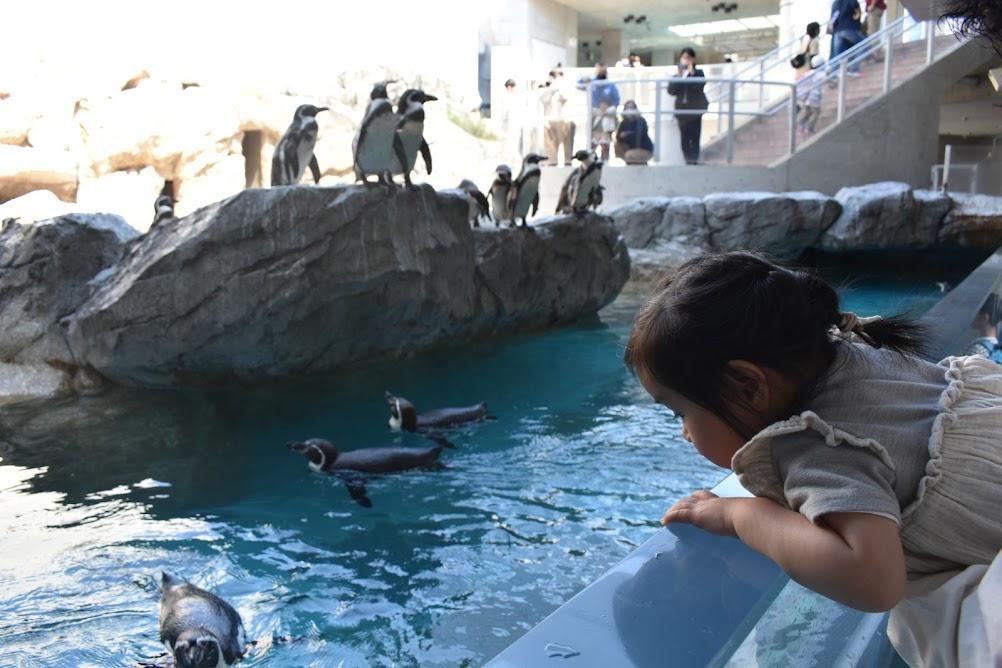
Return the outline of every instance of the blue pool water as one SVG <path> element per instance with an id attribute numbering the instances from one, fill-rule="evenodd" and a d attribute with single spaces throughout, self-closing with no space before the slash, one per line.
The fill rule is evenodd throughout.
<path id="1" fill-rule="evenodd" d="M 117 391 L 106 396 L 28 410 L 3 410 L 0 421 L 0 664 L 31 666 L 129 666 L 157 656 L 158 571 L 168 568 L 224 596 L 240 610 L 251 638 L 263 639 L 246 666 L 474 666 L 483 663 L 651 535 L 669 502 L 694 488 L 711 486 L 726 475 L 681 441 L 679 424 L 652 403 L 621 365 L 621 353 L 636 304 L 624 298 L 592 321 L 558 331 L 437 352 L 408 361 L 367 365 L 318 382 L 231 393 Z M 283 448 L 287 440 L 321 435 L 346 449 L 389 444 L 425 445 L 420 437 L 391 435 L 386 428 L 385 388 L 427 407 L 487 400 L 499 420 L 456 433 L 443 469 L 411 472 L 370 482 L 371 510 L 354 504 L 338 480 L 309 472 L 303 459 Z M 936 286 L 883 278 L 855 283 L 845 291 L 846 306 L 862 314 L 907 308 L 921 313 L 939 298 Z M 272 636 L 291 636 L 291 643 L 271 644 Z"/>

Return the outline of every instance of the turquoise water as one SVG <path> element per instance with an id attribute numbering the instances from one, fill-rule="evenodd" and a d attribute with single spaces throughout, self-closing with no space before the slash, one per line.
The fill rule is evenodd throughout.
<path id="1" fill-rule="evenodd" d="M 680 438 L 679 424 L 651 403 L 619 361 L 635 304 L 622 300 L 591 321 L 559 331 L 437 352 L 416 359 L 363 366 L 323 381 L 224 394 L 117 391 L 109 395 L 37 409 L 0 411 L 0 666 L 128 666 L 157 657 L 158 571 L 170 569 L 227 598 L 242 615 L 250 637 L 262 640 L 246 666 L 475 666 L 491 657 L 651 535 L 663 510 L 682 493 L 717 483 L 727 473 L 703 460 Z M 371 510 L 354 504 L 338 480 L 309 472 L 303 459 L 283 447 L 288 440 L 320 435 L 346 449 L 390 444 L 425 445 L 419 436 L 393 436 L 386 428 L 385 388 L 427 407 L 487 400 L 499 420 L 453 434 L 456 449 L 444 453 L 445 469 L 404 473 L 370 481 Z M 846 307 L 862 314 L 907 308 L 921 313 L 940 297 L 934 284 L 871 277 L 846 289 Z M 273 645 L 272 636 L 290 636 L 294 642 Z"/>

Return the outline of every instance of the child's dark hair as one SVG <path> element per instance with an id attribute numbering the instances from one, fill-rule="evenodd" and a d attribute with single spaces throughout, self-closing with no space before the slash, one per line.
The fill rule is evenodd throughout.
<path id="1" fill-rule="evenodd" d="M 642 373 L 724 419 L 742 436 L 751 438 L 750 429 L 737 418 L 732 407 L 739 400 L 731 388 L 736 378 L 727 363 L 740 359 L 770 368 L 798 385 L 804 398 L 833 362 L 840 341 L 831 334 L 838 327 L 848 328 L 875 347 L 885 347 L 903 353 L 920 352 L 922 327 L 900 316 L 854 325 L 854 317 L 840 312 L 838 295 L 830 285 L 811 271 L 784 268 L 751 251 L 704 255 L 688 261 L 660 284 L 658 291 L 637 316 L 625 351 L 625 363 L 635 375 Z"/>
<path id="2" fill-rule="evenodd" d="M 1002 4 L 997 0 L 946 0 L 941 9 L 941 20 L 953 21 L 961 34 L 973 37 L 981 36 L 987 38 L 998 53 L 1002 56 Z"/>

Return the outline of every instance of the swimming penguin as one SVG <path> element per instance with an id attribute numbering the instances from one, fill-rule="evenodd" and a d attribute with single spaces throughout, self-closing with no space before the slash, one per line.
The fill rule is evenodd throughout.
<path id="1" fill-rule="evenodd" d="M 412 403 L 404 398 L 395 396 L 387 391 L 385 395 L 390 413 L 389 426 L 394 431 L 420 432 L 425 433 L 435 429 L 446 429 L 491 419 L 486 402 L 481 402 L 471 406 L 452 408 L 442 408 L 419 414 Z"/>
<path id="2" fill-rule="evenodd" d="M 423 137 L 425 114 L 423 107 L 424 103 L 438 99 L 418 89 L 409 89 L 400 96 L 397 112 L 398 120 L 393 148 L 397 159 L 392 174 L 403 174 L 406 187 L 412 187 L 410 172 L 415 168 L 418 152 L 422 157 L 428 174 L 432 173 L 432 158 L 429 146 Z"/>
<path id="3" fill-rule="evenodd" d="M 486 197 L 478 188 L 475 183 L 468 179 L 463 179 L 459 184 L 458 188 L 466 197 L 469 207 L 469 219 L 473 227 L 480 228 L 480 218 L 486 218 L 490 219 L 489 205 Z"/>
<path id="4" fill-rule="evenodd" d="M 590 207 L 594 209 L 600 205 L 603 199 L 601 181 L 603 162 L 597 159 L 593 151 L 581 150 L 574 154 L 574 159 L 580 161 L 581 165 L 570 173 L 562 188 L 555 213 L 582 213 Z"/>
<path id="5" fill-rule="evenodd" d="M 524 157 L 521 172 L 510 188 L 508 199 L 511 227 L 516 226 L 516 219 L 522 218 L 522 227 L 526 227 L 526 219 L 531 206 L 533 215 L 537 214 L 539 201 L 538 189 L 541 172 L 538 162 L 548 160 L 547 156 L 531 153 Z"/>
<path id="6" fill-rule="evenodd" d="M 155 215 L 150 227 L 150 230 L 163 222 L 175 218 L 174 211 L 174 196 L 173 181 L 166 180 L 160 193 L 156 200 L 154 205 Z"/>
<path id="7" fill-rule="evenodd" d="M 167 572 L 163 572 L 159 627 L 160 639 L 174 658 L 175 665 L 179 668 L 215 668 L 232 666 L 244 655 L 244 630 L 240 616 L 233 607 L 219 597 Z"/>
<path id="8" fill-rule="evenodd" d="M 370 96 L 370 100 L 353 142 L 353 155 L 355 176 L 358 181 L 369 184 L 368 175 L 377 174 L 379 182 L 391 184 L 390 174 L 397 159 L 394 148 L 398 118 L 388 97 L 387 86 L 394 80 L 388 80 L 374 85 Z"/>
<path id="9" fill-rule="evenodd" d="M 377 474 L 398 472 L 431 465 L 437 462 L 444 446 L 440 445 L 424 448 L 402 447 L 389 447 L 367 448 L 344 452 L 340 452 L 334 445 L 324 439 L 312 438 L 302 442 L 289 442 L 287 448 L 306 457 L 311 470 L 336 475 L 345 483 L 351 497 L 362 506 L 371 507 L 373 502 L 368 498 L 364 478 L 358 474 Z"/>
<path id="10" fill-rule="evenodd" d="M 301 179 L 308 165 L 316 184 L 320 181 L 321 175 L 314 152 L 318 132 L 317 113 L 328 110 L 328 107 L 318 107 L 307 104 L 297 108 L 292 122 L 276 146 L 272 162 L 271 186 L 296 185 Z"/>
<path id="11" fill-rule="evenodd" d="M 507 165 L 503 164 L 496 167 L 495 179 L 489 191 L 495 225 L 499 226 L 501 221 L 511 219 L 511 214 L 508 204 L 508 196 L 512 181 L 512 173 L 511 168 Z"/>

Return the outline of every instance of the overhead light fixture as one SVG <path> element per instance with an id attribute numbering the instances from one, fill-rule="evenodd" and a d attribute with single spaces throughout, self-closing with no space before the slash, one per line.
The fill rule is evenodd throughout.
<path id="1" fill-rule="evenodd" d="M 668 30 L 681 37 L 689 37 L 712 34 L 774 28 L 778 27 L 780 23 L 780 15 L 772 15 L 770 16 L 751 17 L 740 19 L 731 19 L 709 22 L 696 23 L 673 26 Z"/>
<path id="2" fill-rule="evenodd" d="M 626 23 L 630 23 L 634 21 L 634 15 L 632 14 L 628 14 L 623 18 L 623 22 Z"/>
<path id="3" fill-rule="evenodd" d="M 711 11 L 716 13 L 717 12 L 730 13 L 738 9 L 738 3 L 731 3 L 721 2 L 716 4 L 711 7 Z"/>

